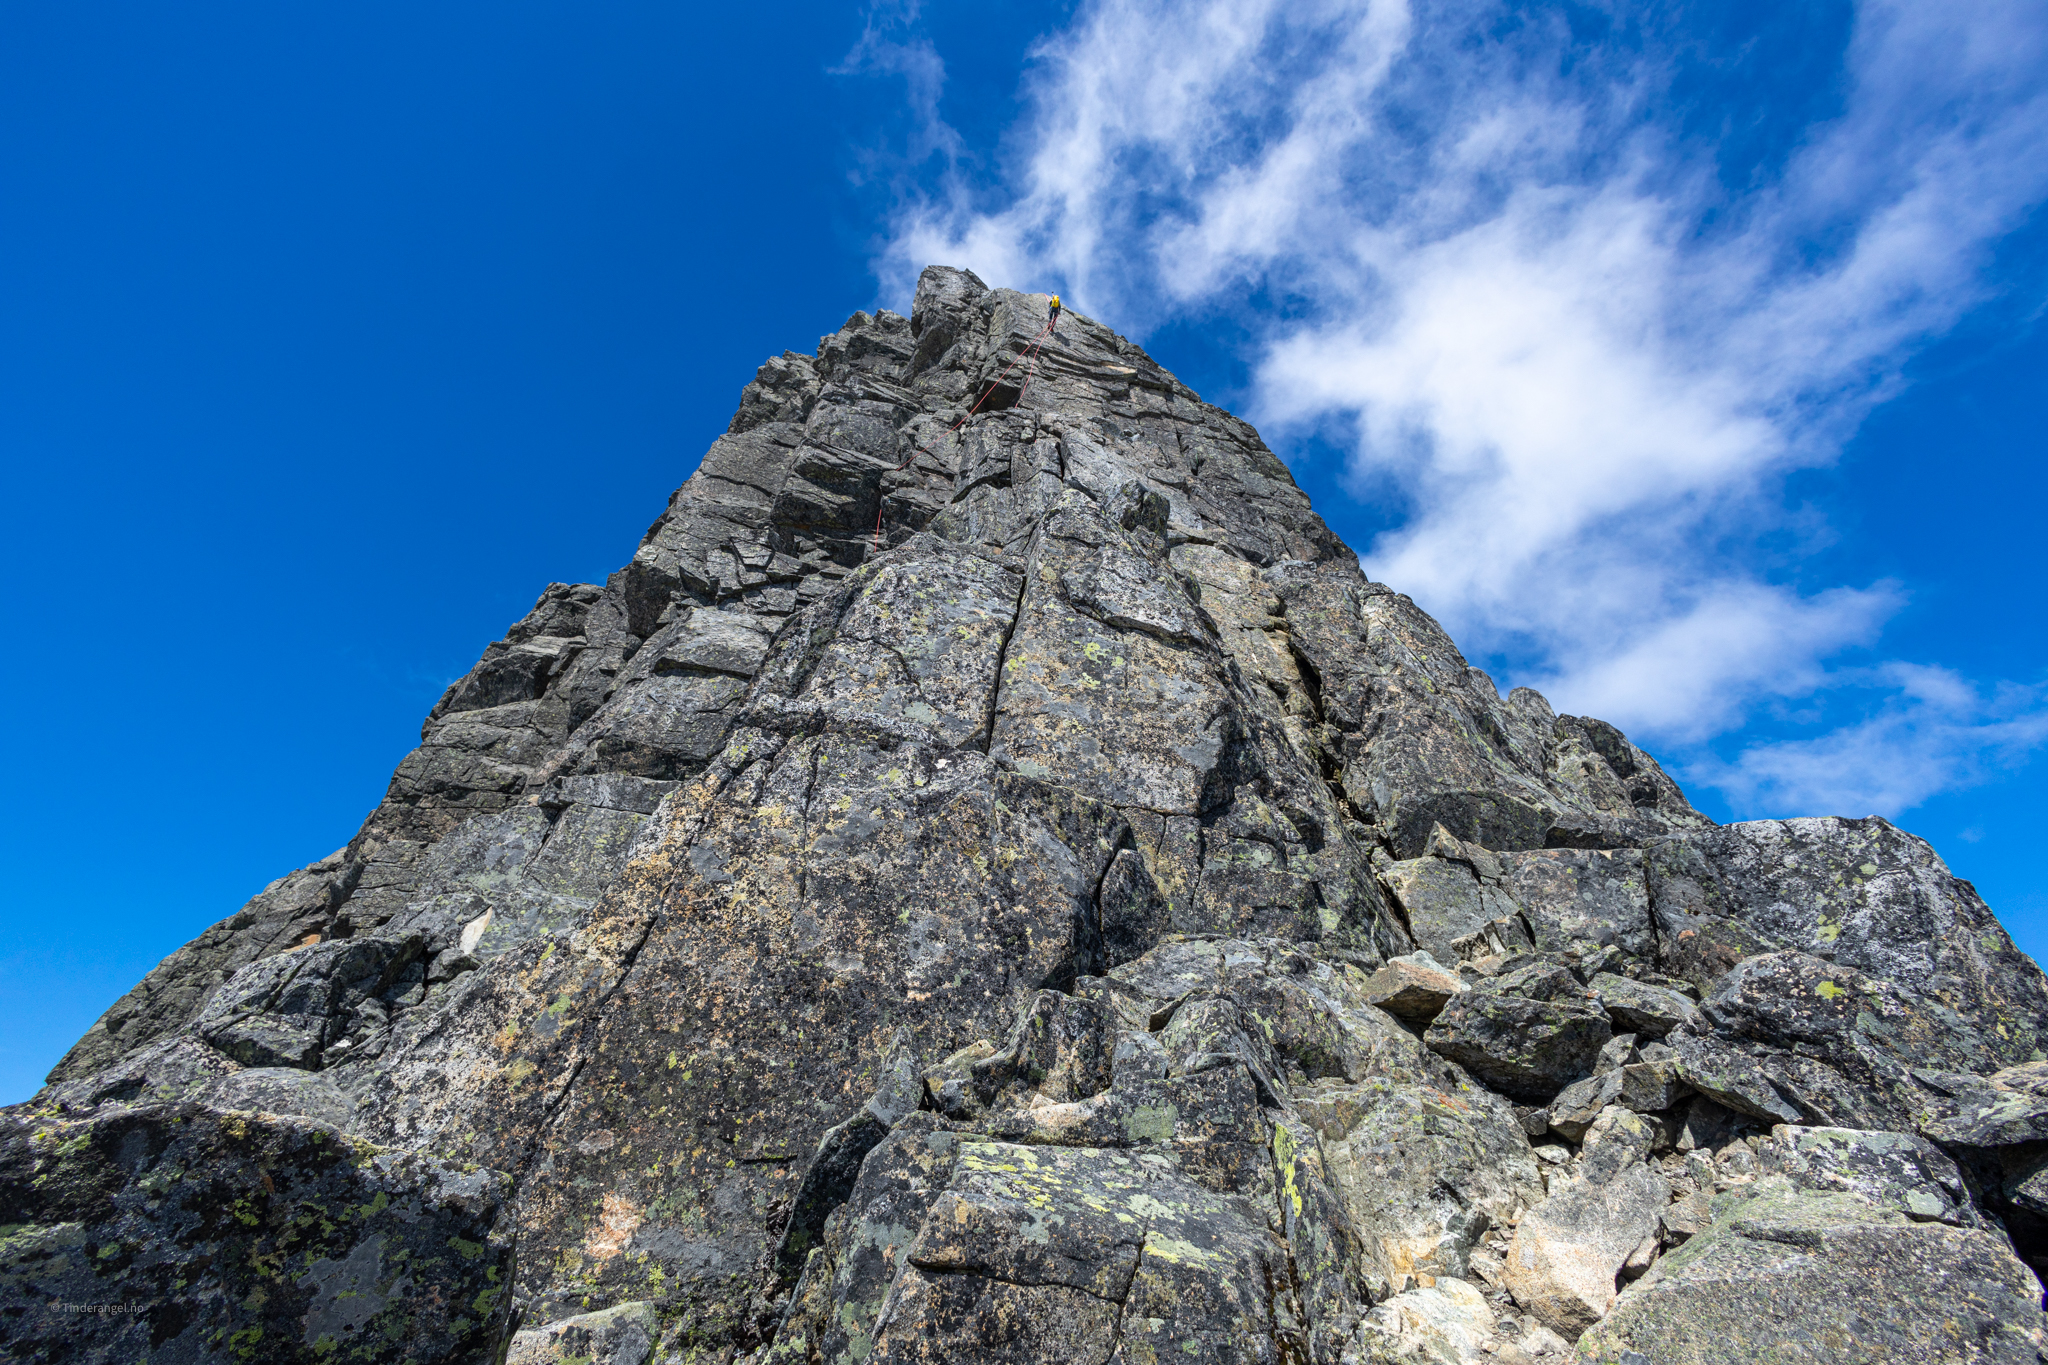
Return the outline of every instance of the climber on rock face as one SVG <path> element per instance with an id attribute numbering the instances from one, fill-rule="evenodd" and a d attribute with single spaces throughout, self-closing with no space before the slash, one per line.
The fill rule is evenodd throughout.
<path id="1" fill-rule="evenodd" d="M 1061 300 L 1057 294 L 1050 294 L 1048 331 L 1056 331 L 1057 321 L 1061 311 Z"/>

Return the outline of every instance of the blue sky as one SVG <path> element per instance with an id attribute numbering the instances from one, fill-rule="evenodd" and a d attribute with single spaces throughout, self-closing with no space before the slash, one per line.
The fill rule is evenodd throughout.
<path id="1" fill-rule="evenodd" d="M 1418 597 L 1496 677 L 1627 727 L 1719 818 L 1882 812 L 1930 838 L 2038 956 L 2048 947 L 2048 891 L 2035 857 L 2048 807 L 2048 615 L 2038 606 L 2048 263 L 2048 19 L 2037 4 L 1660 5 L 1653 20 L 1599 4 L 993 3 L 885 7 L 478 6 L 0 5 L 0 461 L 18 645 L 3 684 L 18 729 L 0 853 L 0 1101 L 21 1098 L 88 1023 L 158 959 L 279 875 L 342 845 L 375 801 L 436 695 L 552 581 L 601 581 L 722 429 L 755 365 L 878 303 L 900 308 L 922 263 L 969 264 L 992 282 L 1046 290 L 1139 339 L 1200 392 L 1254 419 L 1373 574 Z"/>

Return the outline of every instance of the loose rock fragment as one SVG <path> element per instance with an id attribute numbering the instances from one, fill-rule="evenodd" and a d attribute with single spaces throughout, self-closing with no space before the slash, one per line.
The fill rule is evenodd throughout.
<path id="1" fill-rule="evenodd" d="M 1425 951 L 1392 959 L 1370 979 L 1365 992 L 1368 1002 L 1402 1018 L 1421 1023 L 1432 1021 L 1452 998 L 1470 989 L 1458 976 L 1442 967 Z"/>
<path id="2" fill-rule="evenodd" d="M 1633 1252 L 1658 1231 L 1658 1219 L 1671 1194 L 1669 1182 L 1653 1169 L 1638 1163 L 1603 1183 L 1577 1180 L 1525 1215 L 1517 1226 L 1506 1257 L 1506 1281 L 1515 1301 L 1565 1338 L 1572 1341 L 1606 1314 L 1616 1301 L 1616 1277 Z"/>

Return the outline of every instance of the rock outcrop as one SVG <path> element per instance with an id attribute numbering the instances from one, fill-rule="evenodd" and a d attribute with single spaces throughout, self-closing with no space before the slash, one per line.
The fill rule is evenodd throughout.
<path id="1" fill-rule="evenodd" d="M 440 701 L 361 832 L 172 955 L 108 1012 L 0 1128 L 0 1335 L 31 1359 L 725 1362 L 1289 1362 L 1806 1359 L 2030 1360 L 2047 1342 L 2036 1270 L 2048 1248 L 2048 981 L 1926 844 L 1876 818 L 1714 824 L 1622 733 L 1517 688 L 1504 698 L 1412 601 L 1368 579 L 1250 426 L 1203 402 L 1132 344 L 1075 313 L 1039 348 L 1045 301 L 933 267 L 909 317 L 857 314 L 811 354 L 776 357 L 626 565 L 603 585 L 555 585 Z"/>

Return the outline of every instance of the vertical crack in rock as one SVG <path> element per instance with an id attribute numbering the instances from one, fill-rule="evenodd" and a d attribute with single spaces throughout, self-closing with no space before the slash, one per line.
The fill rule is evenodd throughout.
<path id="1" fill-rule="evenodd" d="M 1018 591 L 1008 624 L 1002 635 L 996 658 L 985 714 L 985 721 L 979 735 L 979 750 L 986 755 L 990 751 L 1000 710 L 1001 698 L 1011 643 L 1022 620 L 1036 561 L 1035 553 L 1026 557 L 1026 567 L 1020 578 Z"/>

